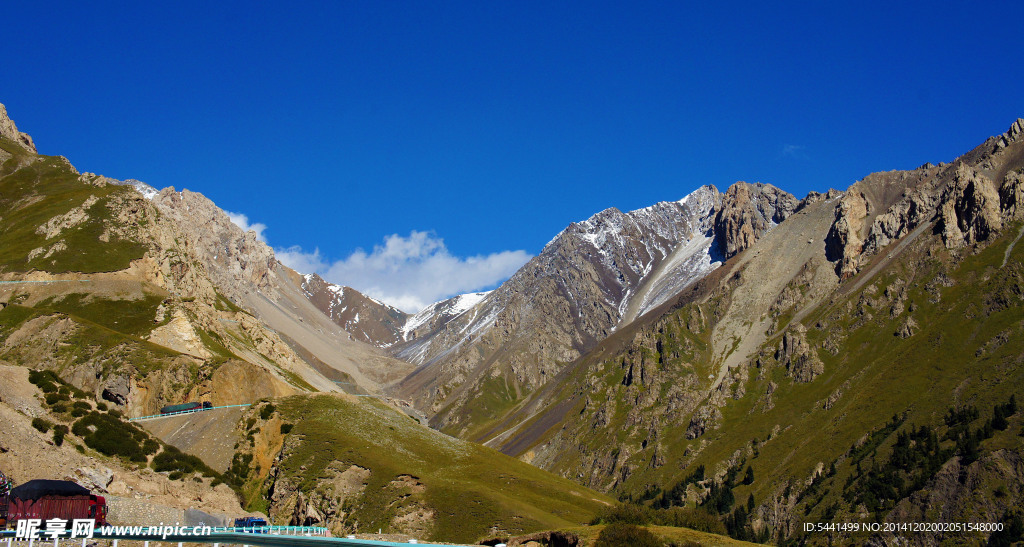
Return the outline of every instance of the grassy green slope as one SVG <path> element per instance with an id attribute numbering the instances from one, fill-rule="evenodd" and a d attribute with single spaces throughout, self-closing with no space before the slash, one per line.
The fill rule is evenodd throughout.
<path id="1" fill-rule="evenodd" d="M 685 433 L 696 405 L 669 396 L 673 386 L 690 384 L 699 392 L 708 372 L 700 368 L 710 324 L 694 320 L 704 316 L 713 324 L 717 297 L 675 309 L 619 350 L 580 360 L 552 400 L 572 401 L 572 409 L 553 421 L 554 406 L 527 424 L 544 424 L 528 444 L 505 443 L 516 454 L 551 443 L 574 448 L 540 463 L 562 475 L 582 477 L 627 499 L 660 505 L 670 489 L 700 465 L 719 477 L 730 465 L 743 472 L 749 465 L 755 478 L 751 485 L 733 481 L 734 508 L 752 495 L 758 507 L 786 506 L 787 519 L 818 521 L 840 516 L 882 520 L 913 492 L 935 491 L 929 484 L 942 464 L 965 463 L 958 440 L 966 432 L 984 431 L 996 404 L 1024 400 L 1024 250 L 1015 245 L 1003 265 L 1004 255 L 1021 228 L 1018 222 L 977 253 L 947 251 L 937 237 L 924 237 L 857 290 L 849 291 L 860 278 L 850 279 L 833 298 L 802 319 L 812 351 L 824 362 L 824 373 L 807 383 L 796 382 L 774 356 L 792 313 L 781 313 L 779 333 L 765 344 L 744 373 L 736 371 L 728 381 L 718 426 L 691 440 Z M 1021 497 L 1014 480 L 982 470 L 974 497 L 961 503 L 961 516 L 996 522 Z M 924 425 L 940 439 L 928 473 L 892 467 L 889 460 L 899 437 Z M 1021 412 L 1008 418 L 1009 426 L 981 440 L 977 466 L 1014 466 L 1000 459 L 1003 451 L 1024 452 Z M 871 494 L 883 469 L 904 488 L 894 495 Z M 978 408 L 979 416 L 955 427 L 943 419 L 951 409 Z M 694 502 L 702 489 L 690 486 L 691 497 L 666 503 Z M 911 318 L 916 325 L 907 337 L 906 325 Z M 822 475 L 808 488 L 818 469 Z"/>
<path id="2" fill-rule="evenodd" d="M 302 491 L 328 487 L 319 480 L 329 475 L 328 469 L 353 465 L 368 469 L 370 474 L 364 493 L 355 500 L 346 501 L 346 524 L 362 531 L 393 528 L 391 521 L 411 504 L 424 506 L 433 512 L 432 538 L 454 541 L 473 541 L 494 530 L 516 533 L 575 525 L 588 521 L 611 500 L 602 495 L 485 447 L 457 440 L 421 426 L 407 416 L 369 397 L 360 398 L 320 395 L 291 397 L 281 402 L 279 407 L 285 421 L 294 422 L 280 465 L 281 476 L 297 484 Z M 406 474 L 425 488 L 421 491 L 394 490 L 388 485 Z"/>
<path id="3" fill-rule="evenodd" d="M 0 218 L 0 269 L 7 271 L 26 271 L 37 269 L 54 273 L 115 271 L 126 268 L 132 260 L 142 257 L 147 247 L 140 242 L 114 237 L 99 245 L 99 240 L 111 218 L 107 202 L 116 194 L 133 190 L 119 186 L 96 187 L 82 183 L 78 175 L 65 159 L 57 156 L 33 156 L 7 139 L 0 138 L 0 148 L 14 155 L 0 166 L 0 208 L 4 213 Z M 36 230 L 51 219 L 82 206 L 91 196 L 96 200 L 84 211 L 89 215 L 87 220 L 65 230 L 50 240 Z M 62 240 L 64 250 L 57 250 L 47 257 L 45 251 L 29 259 L 30 252 L 38 248 L 50 249 Z"/>

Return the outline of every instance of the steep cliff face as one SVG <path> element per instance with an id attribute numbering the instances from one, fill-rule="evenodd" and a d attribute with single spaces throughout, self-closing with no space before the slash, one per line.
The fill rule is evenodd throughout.
<path id="1" fill-rule="evenodd" d="M 271 248 L 259 240 L 254 231 L 245 232 L 231 221 L 227 214 L 203 195 L 186 189 L 179 192 L 170 187 L 162 190 L 152 198 L 154 205 L 176 225 L 180 227 L 183 237 L 178 244 L 187 248 L 188 252 L 204 265 L 214 284 L 225 292 L 226 296 L 237 302 L 248 291 L 265 291 L 271 288 L 275 280 L 274 270 L 277 263 Z"/>
<path id="2" fill-rule="evenodd" d="M 760 183 L 752 184 L 737 182 L 728 189 L 722 199 L 722 204 L 715 217 L 714 226 L 715 240 L 724 258 L 728 259 L 754 244 L 768 230 L 784 220 L 796 210 L 800 202 L 794 196 L 773 186 Z"/>
<path id="3" fill-rule="evenodd" d="M 977 244 L 999 232 L 1006 218 L 1017 218 L 1019 211 L 1022 165 L 1024 161 L 1024 119 L 1018 119 L 1004 134 L 990 138 L 970 152 L 950 164 L 935 166 L 928 164 L 914 171 L 895 171 L 873 174 L 852 186 L 837 206 L 835 219 L 826 240 L 830 260 L 835 261 L 837 273 L 845 279 L 854 275 L 881 249 L 927 224 L 942 235 L 944 243 L 951 248 Z"/>
<path id="4" fill-rule="evenodd" d="M 0 136 L 9 139 L 31 153 L 38 153 L 31 136 L 18 130 L 14 122 L 8 115 L 4 105 L 0 103 Z M 0 161 L 7 159 L 0 155 Z M 0 152 L 6 155 L 6 152 Z"/>
<path id="5" fill-rule="evenodd" d="M 1024 229 L 1018 206 L 1024 154 L 1015 128 L 949 164 L 870 175 L 844 192 L 808 196 L 793 213 L 749 247 L 678 295 L 673 304 L 623 327 L 559 372 L 557 378 L 529 395 L 483 436 L 492 447 L 601 490 L 660 507 L 719 502 L 725 488 L 735 504 L 704 505 L 778 541 L 795 538 L 813 543 L 892 542 L 892 535 L 802 535 L 799 524 L 810 520 L 871 519 L 902 523 L 919 519 L 1009 521 L 1022 498 L 1020 461 L 1022 414 L 1013 401 L 1024 398 L 1021 308 L 1024 304 Z M 918 535 L 913 544 L 984 541 L 986 535 Z M 752 497 L 753 502 L 740 513 L 736 505 Z M 749 481 L 738 480 L 746 466 L 751 468 Z"/>
<path id="6" fill-rule="evenodd" d="M 704 187 L 678 202 L 665 202 L 626 214 L 610 208 L 582 222 L 572 224 L 549 243 L 542 252 L 497 289 L 488 294 L 435 305 L 438 314 L 415 318 L 407 324 L 408 341 L 394 345 L 393 352 L 400 357 L 422 366 L 399 385 L 397 391 L 437 415 L 433 423 L 460 434 L 495 415 L 501 408 L 546 383 L 566 362 L 571 361 L 619 327 L 623 317 L 640 315 L 718 265 L 708 233 L 720 195 L 714 187 Z M 479 409 L 481 395 L 500 385 L 502 402 Z"/>
<path id="7" fill-rule="evenodd" d="M 331 391 L 347 388 L 374 392 L 407 373 L 412 368 L 362 340 L 371 331 L 353 329 L 364 334 L 353 336 L 311 300 L 307 279 L 277 261 L 271 248 L 258 238 L 254 231 L 246 232 L 234 224 L 224 212 L 202 194 L 185 190 L 180 192 L 168 187 L 155 195 L 152 200 L 158 209 L 180 231 L 175 242 L 207 271 L 213 283 L 224 297 L 251 313 L 263 323 L 276 331 L 261 339 L 274 340 L 275 355 L 294 363 L 301 376 L 318 390 Z M 371 308 L 371 302 L 362 302 L 364 307 Z"/>

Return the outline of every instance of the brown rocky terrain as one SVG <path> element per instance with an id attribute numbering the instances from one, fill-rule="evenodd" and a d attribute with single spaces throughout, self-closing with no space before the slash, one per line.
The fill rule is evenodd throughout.
<path id="1" fill-rule="evenodd" d="M 16 240 L 27 248 L 22 256 L 7 243 L 11 255 L 0 267 L 0 306 L 13 304 L 33 315 L 0 329 L 0 355 L 28 366 L 54 368 L 84 389 L 93 390 L 135 415 L 150 414 L 164 404 L 203 397 L 241 402 L 308 389 L 332 391 L 346 387 L 373 392 L 407 372 L 410 367 L 361 342 L 353 340 L 312 305 L 301 291 L 301 276 L 277 263 L 270 248 L 232 223 L 225 213 L 200 194 L 170 188 L 158 193 L 137 181 L 123 182 L 75 170 L 66 159 L 34 155 L 34 149 L 9 139 L 4 146 L 5 217 L 12 227 L 38 221 L 30 236 Z M 79 246 L 94 237 L 110 257 L 81 255 L 70 242 L 82 237 Z M 4 135 L 21 139 L 13 123 L 4 116 Z M 84 345 L 86 355 L 72 355 L 61 347 Z M 238 383 L 211 384 L 210 378 L 229 375 Z M 109 330 L 128 335 L 121 343 Z"/>
<path id="2" fill-rule="evenodd" d="M 255 232 L 244 232 L 230 221 L 229 217 L 212 202 L 200 194 L 186 190 L 179 192 L 167 187 L 153 198 L 153 202 L 162 213 L 173 220 L 175 226 L 184 227 L 188 232 L 179 239 L 210 274 L 212 283 L 225 292 L 224 296 L 251 312 L 265 324 L 288 337 L 288 342 L 279 344 L 269 336 L 275 352 L 282 358 L 301 359 L 294 355 L 296 349 L 286 345 L 297 345 L 323 363 L 351 378 L 359 387 L 371 391 L 379 391 L 380 386 L 409 369 L 408 365 L 397 361 L 360 340 L 355 340 L 325 316 L 309 299 L 303 291 L 304 278 L 277 261 L 271 248 L 257 238 Z M 337 389 L 333 384 L 318 379 L 319 374 L 304 374 L 302 376 L 320 390 L 329 391 Z"/>
<path id="3" fill-rule="evenodd" d="M 0 104 L 0 136 L 11 140 L 24 148 L 28 151 L 33 153 L 37 153 L 33 140 L 28 134 L 18 131 L 15 123 L 8 115 L 6 108 L 3 104 Z M 10 157 L 9 152 L 0 152 L 0 162 L 4 161 Z"/>
<path id="4" fill-rule="evenodd" d="M 40 403 L 41 392 L 28 381 L 28 368 L 0 364 L 0 372 L 5 380 L 0 385 L 0 455 L 0 468 L 16 484 L 35 479 L 72 480 L 108 498 L 110 522 L 118 524 L 156 524 L 160 515 L 178 518 L 176 522 L 185 522 L 184 511 L 192 509 L 227 518 L 251 514 L 240 506 L 234 493 L 225 485 L 211 487 L 209 478 L 202 482 L 169 480 L 166 474 L 157 473 L 146 467 L 126 466 L 118 460 L 104 456 L 91 450 L 76 451 L 70 438 L 57 447 L 49 436 L 31 426 L 32 418 L 55 419 Z"/>
<path id="5" fill-rule="evenodd" d="M 723 196 L 713 187 L 704 187 L 678 202 L 666 202 L 626 214 L 612 208 L 568 227 L 508 281 L 466 310 L 439 323 L 417 317 L 407 322 L 408 340 L 393 347 L 394 354 L 421 366 L 397 386 L 395 392 L 433 415 L 432 424 L 454 434 L 479 439 L 480 425 L 497 417 L 556 376 L 565 364 L 574 360 L 615 331 L 664 302 L 718 265 L 716 238 L 734 251 L 748 245 L 795 209 L 797 200 L 770 185 L 738 183 Z M 727 233 L 716 236 L 716 221 Z"/>
<path id="6" fill-rule="evenodd" d="M 943 465 L 916 490 L 878 509 L 852 503 L 870 465 L 885 466 L 898 435 L 884 428 L 895 412 L 911 428 L 923 423 L 945 428 L 941 413 L 970 404 L 988 405 L 982 416 L 1014 393 L 1020 401 L 1021 352 L 1006 345 L 1020 329 L 1021 281 L 1019 242 L 1022 232 L 1019 199 L 1024 160 L 1024 120 L 951 163 L 870 175 L 842 193 L 810 194 L 786 219 L 660 309 L 615 332 L 565 368 L 546 387 L 531 394 L 481 436 L 489 445 L 595 488 L 657 503 L 699 463 L 711 478 L 690 485 L 677 495 L 693 504 L 707 498 L 712 481 L 721 486 L 727 470 L 748 462 L 771 479 L 735 488 L 737 501 L 753 494 L 755 506 L 749 525 L 782 538 L 799 534 L 799 523 L 824 511 L 861 519 L 873 513 L 890 522 L 971 518 L 994 522 L 1006 517 L 1020 495 L 1017 424 L 986 442 L 976 462 L 944 440 Z M 889 435 L 871 465 L 857 449 L 870 439 L 869 432 Z M 848 482 L 829 478 L 829 464 Z M 931 545 L 943 540 L 936 536 L 913 541 Z"/>
<path id="7" fill-rule="evenodd" d="M 715 239 L 723 256 L 728 259 L 754 244 L 768 230 L 782 221 L 796 210 L 799 202 L 795 197 L 770 185 L 758 183 L 753 185 L 743 182 L 738 182 L 730 187 L 722 198 L 723 202 L 715 217 L 714 227 Z"/>
<path id="8" fill-rule="evenodd" d="M 351 287 L 344 287 L 328 283 L 316 274 L 303 275 L 301 288 L 313 304 L 356 340 L 384 348 L 389 347 L 404 339 L 403 328 L 410 315 L 397 309 L 370 298 Z"/>

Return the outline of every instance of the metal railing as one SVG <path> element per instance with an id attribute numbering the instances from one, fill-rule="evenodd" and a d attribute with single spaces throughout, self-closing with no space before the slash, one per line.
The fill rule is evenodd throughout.
<path id="1" fill-rule="evenodd" d="M 284 535 L 321 536 L 327 537 L 329 534 L 327 527 L 301 526 L 279 526 L 267 525 L 269 526 L 245 527 L 211 527 L 214 533 L 230 532 L 241 533 Z"/>
<path id="2" fill-rule="evenodd" d="M 152 541 L 167 544 L 203 544 L 219 547 L 233 545 L 264 547 L 402 547 L 412 544 L 428 545 L 435 547 L 461 547 L 454 544 L 423 542 L 413 539 L 402 542 L 362 539 L 351 537 L 341 538 L 329 537 L 325 528 L 317 527 L 302 527 L 268 526 L 263 529 L 299 530 L 314 530 L 324 535 L 315 535 L 311 532 L 297 535 L 280 533 L 238 532 L 232 527 L 219 527 L 207 535 L 181 535 L 115 534 L 101 534 L 98 527 L 93 538 L 43 537 L 32 539 L 14 538 L 14 530 L 0 531 L 0 547 L 63 547 L 84 547 L 98 539 L 111 541 L 113 547 L 117 547 L 119 540 L 127 540 L 145 543 L 147 547 Z"/>
<path id="3" fill-rule="evenodd" d="M 133 418 L 130 418 L 129 421 L 137 421 L 160 418 L 183 415 L 218 409 L 242 407 L 247 407 L 251 406 L 251 403 L 249 404 L 229 405 L 212 407 L 210 408 L 199 408 L 164 414 L 153 415 Z"/>

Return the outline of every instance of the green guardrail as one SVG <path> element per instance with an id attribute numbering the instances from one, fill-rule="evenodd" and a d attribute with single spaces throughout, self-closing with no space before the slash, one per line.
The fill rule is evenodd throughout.
<path id="1" fill-rule="evenodd" d="M 145 533 L 103 533 L 103 529 L 97 528 L 93 537 L 86 540 L 90 542 L 100 539 L 112 541 L 114 546 L 118 540 L 170 543 L 199 543 L 218 546 L 223 545 L 240 545 L 260 547 L 405 547 L 411 544 L 427 545 L 434 547 L 462 547 L 455 544 L 425 542 L 414 539 L 402 542 L 361 539 L 348 537 L 344 538 L 327 537 L 322 535 L 304 534 L 293 535 L 269 532 L 265 533 L 259 532 L 211 531 L 208 535 L 179 535 L 162 533 L 162 527 L 150 527 L 157 530 L 155 534 Z M 70 538 L 66 536 L 55 538 L 44 536 L 31 540 L 14 538 L 15 530 L 0 531 L 0 546 L 8 545 L 21 547 L 32 544 L 42 547 L 59 547 L 62 540 L 68 547 L 80 544 L 83 538 Z M 318 527 L 265 527 L 265 529 L 289 529 L 326 530 Z M 233 528 L 218 528 L 215 530 L 228 530 Z"/>
<path id="2" fill-rule="evenodd" d="M 154 415 L 132 418 L 128 421 L 138 421 L 150 419 L 160 418 L 190 414 L 219 409 L 243 407 L 250 407 L 251 403 L 249 404 L 229 405 L 212 407 L 210 408 L 200 408 L 165 414 Z"/>

